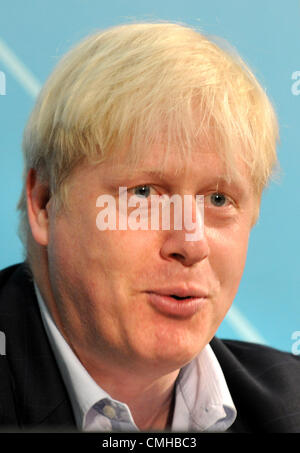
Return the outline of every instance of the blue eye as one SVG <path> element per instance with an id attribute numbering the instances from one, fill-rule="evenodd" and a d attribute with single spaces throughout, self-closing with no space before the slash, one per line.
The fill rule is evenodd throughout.
<path id="1" fill-rule="evenodd" d="M 210 200 L 213 205 L 217 207 L 223 207 L 227 202 L 227 197 L 224 195 L 220 193 L 214 193 L 210 195 Z"/>
<path id="2" fill-rule="evenodd" d="M 137 186 L 137 187 L 133 189 L 135 195 L 139 197 L 148 198 L 150 195 L 150 190 L 151 192 L 150 186 L 144 185 L 146 186 Z"/>

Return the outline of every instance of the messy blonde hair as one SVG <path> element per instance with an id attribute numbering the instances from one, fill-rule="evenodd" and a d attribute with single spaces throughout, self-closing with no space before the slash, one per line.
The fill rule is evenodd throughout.
<path id="1" fill-rule="evenodd" d="M 100 162 L 127 146 L 131 157 L 136 160 L 152 144 L 163 140 L 167 150 L 175 146 L 184 156 L 205 137 L 221 155 L 229 169 L 233 169 L 236 156 L 244 161 L 252 178 L 255 192 L 260 195 L 269 179 L 276 162 L 276 141 L 278 137 L 278 127 L 275 113 L 270 101 L 252 73 L 238 55 L 231 51 L 225 50 L 201 33 L 185 26 L 171 23 L 142 23 L 118 26 L 88 37 L 68 53 L 60 62 L 42 89 L 24 132 L 23 149 L 25 162 L 23 191 L 17 208 L 21 211 L 20 235 L 26 247 L 29 226 L 27 217 L 25 184 L 27 172 L 31 168 L 36 169 L 40 179 L 48 184 L 50 193 L 54 196 L 58 207 L 67 204 L 68 177 L 76 166 L 84 159 L 94 162 Z"/>

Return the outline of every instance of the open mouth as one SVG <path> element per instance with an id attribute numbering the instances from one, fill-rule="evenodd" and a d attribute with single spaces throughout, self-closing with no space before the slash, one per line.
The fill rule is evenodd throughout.
<path id="1" fill-rule="evenodd" d="M 181 297 L 176 295 L 171 294 L 169 297 L 171 297 L 175 299 L 176 300 L 187 300 L 192 298 L 192 296 Z"/>

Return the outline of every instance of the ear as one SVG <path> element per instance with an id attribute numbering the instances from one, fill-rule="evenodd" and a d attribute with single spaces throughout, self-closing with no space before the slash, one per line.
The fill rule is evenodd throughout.
<path id="1" fill-rule="evenodd" d="M 48 245 L 48 228 L 49 224 L 48 219 L 48 205 L 50 198 L 49 186 L 39 180 L 36 170 L 30 169 L 27 176 L 26 185 L 28 219 L 33 237 L 37 243 L 44 246 Z"/>

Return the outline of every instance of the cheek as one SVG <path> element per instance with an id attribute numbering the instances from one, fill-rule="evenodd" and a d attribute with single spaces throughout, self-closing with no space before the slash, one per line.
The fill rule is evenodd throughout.
<path id="1" fill-rule="evenodd" d="M 229 231 L 219 230 L 212 233 L 210 237 L 210 252 L 211 250 L 210 261 L 211 267 L 222 289 L 230 293 L 230 295 L 234 297 L 239 285 L 243 272 L 246 260 L 249 236 L 249 229 L 239 227 Z"/>
<path id="2" fill-rule="evenodd" d="M 134 267 L 137 269 L 144 269 L 147 263 L 155 253 L 157 249 L 153 233 L 152 236 L 149 231 L 134 231 L 128 230 L 126 231 L 111 231 L 99 232 L 97 239 L 97 245 L 99 252 L 99 257 L 103 255 L 108 266 L 112 268 L 118 268 L 124 272 Z"/>

